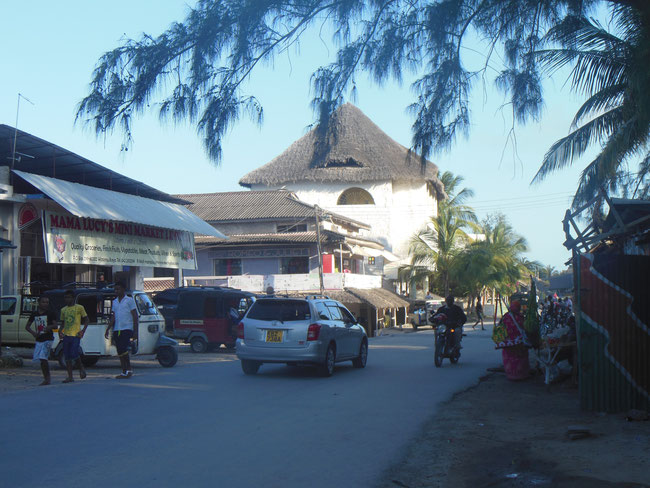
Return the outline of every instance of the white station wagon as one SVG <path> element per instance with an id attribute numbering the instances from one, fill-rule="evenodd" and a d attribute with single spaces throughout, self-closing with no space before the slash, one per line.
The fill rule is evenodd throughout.
<path id="1" fill-rule="evenodd" d="M 243 372 L 250 375 L 255 374 L 263 363 L 285 363 L 289 365 L 305 364 L 318 366 L 322 376 L 332 376 L 336 362 L 351 361 L 356 368 L 365 368 L 368 352 L 368 340 L 365 330 L 341 303 L 323 296 L 309 296 L 305 298 L 263 298 L 256 300 L 237 327 L 236 353 L 241 362 Z"/>

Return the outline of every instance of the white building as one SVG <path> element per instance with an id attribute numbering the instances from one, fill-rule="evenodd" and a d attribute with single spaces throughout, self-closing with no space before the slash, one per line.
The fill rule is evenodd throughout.
<path id="1" fill-rule="evenodd" d="M 371 228 L 369 238 L 379 241 L 397 256 L 407 259 L 410 237 L 437 214 L 437 199 L 444 197 L 444 188 L 438 177 L 438 169 L 432 162 L 424 161 L 388 136 L 355 106 L 347 103 L 334 112 L 327 129 L 317 127 L 295 142 L 281 154 L 265 165 L 247 174 L 240 180 L 240 184 L 253 190 L 285 189 L 294 192 L 300 200 L 369 224 Z"/>

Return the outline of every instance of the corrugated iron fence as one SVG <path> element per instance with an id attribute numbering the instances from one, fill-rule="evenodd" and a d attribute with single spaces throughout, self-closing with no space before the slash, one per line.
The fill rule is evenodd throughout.
<path id="1" fill-rule="evenodd" d="M 578 337 L 581 408 L 594 411 L 619 412 L 633 408 L 650 410 L 650 257 L 602 254 L 581 254 L 578 258 L 576 295 L 579 312 Z"/>

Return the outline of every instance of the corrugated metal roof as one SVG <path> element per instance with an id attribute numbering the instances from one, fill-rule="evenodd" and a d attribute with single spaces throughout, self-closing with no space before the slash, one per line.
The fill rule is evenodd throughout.
<path id="1" fill-rule="evenodd" d="M 204 220 L 211 222 L 229 222 L 259 220 L 286 219 L 315 218 L 315 207 L 299 200 L 293 193 L 286 191 L 241 191 L 237 192 L 227 192 L 196 194 L 185 194 L 173 195 L 177 198 L 190 202 L 187 208 Z M 336 213 L 327 211 L 326 214 L 330 216 L 331 220 L 349 224 L 364 229 L 371 228 L 366 224 Z"/>
<path id="2" fill-rule="evenodd" d="M 75 216 L 116 221 L 132 222 L 157 227 L 179 230 L 222 238 L 226 237 L 212 226 L 195 215 L 183 206 L 177 204 L 155 200 L 88 186 L 76 183 L 14 170 L 14 173 L 50 197 Z"/>
<path id="3" fill-rule="evenodd" d="M 573 273 L 564 273 L 564 274 L 553 276 L 549 279 L 549 290 L 566 290 L 573 289 Z"/>
<path id="4" fill-rule="evenodd" d="M 16 143 L 16 155 L 19 160 L 15 162 L 14 168 L 34 174 L 42 175 L 91 186 L 153 199 L 175 203 L 184 203 L 178 199 L 138 181 L 111 170 L 69 150 L 25 132 L 0 123 L 0 164 L 8 167 L 13 154 L 14 136 Z M 18 187 L 13 190 L 17 193 L 21 193 L 22 188 Z"/>
<path id="5" fill-rule="evenodd" d="M 220 245 L 227 246 L 247 244 L 274 243 L 316 243 L 317 239 L 317 235 L 314 230 L 313 232 L 301 232 L 281 234 L 276 233 L 260 234 L 252 234 L 230 235 L 227 240 L 212 237 L 198 236 L 195 237 L 195 243 L 197 247 L 209 245 Z M 321 242 L 325 242 L 327 238 L 323 232 L 321 238 Z"/>
<path id="6" fill-rule="evenodd" d="M 153 293 L 162 291 L 176 287 L 175 286 L 175 278 L 144 278 L 144 291 L 149 293 Z"/>

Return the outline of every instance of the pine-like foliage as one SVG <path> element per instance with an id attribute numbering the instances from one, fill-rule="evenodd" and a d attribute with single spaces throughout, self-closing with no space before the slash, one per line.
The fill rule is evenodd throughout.
<path id="1" fill-rule="evenodd" d="M 91 123 L 98 134 L 120 127 L 129 145 L 133 116 L 156 105 L 161 117 L 196 124 L 210 159 L 220 162 L 222 138 L 232 124 L 246 114 L 261 122 L 263 111 L 254 94 L 247 94 L 241 87 L 255 69 L 296 44 L 308 29 L 332 29 L 338 50 L 333 62 L 317 70 L 312 76 L 313 104 L 320 126 L 325 128 L 330 115 L 355 85 L 355 74 L 364 70 L 378 83 L 402 79 L 407 72 L 422 74 L 414 84 L 415 99 L 410 108 L 413 114 L 413 148 L 424 157 L 451 147 L 458 135 L 470 130 L 469 94 L 490 66 L 500 64 L 495 82 L 508 96 L 515 120 L 522 123 L 539 118 L 543 105 L 542 80 L 564 66 L 572 68 L 571 88 L 588 99 L 575 117 L 574 132 L 551 147 L 542 164 L 537 179 L 570 164 L 594 144 L 602 144 L 602 153 L 585 168 L 575 203 L 587 200 L 603 184 L 612 192 L 635 183 L 639 194 L 647 194 L 648 161 L 631 178 L 624 166 L 637 155 L 645 156 L 650 114 L 650 43 L 650 1 L 642 0 L 199 0 L 183 22 L 176 23 L 156 38 L 145 34 L 138 40 L 130 39 L 101 57 L 93 75 L 89 94 L 79 103 L 77 118 Z M 483 43 L 484 67 L 468 70 L 465 56 L 476 49 L 467 47 L 469 35 Z M 590 17 L 599 8 L 606 8 L 611 21 L 606 29 Z M 505 62 L 493 59 L 498 54 Z"/>

